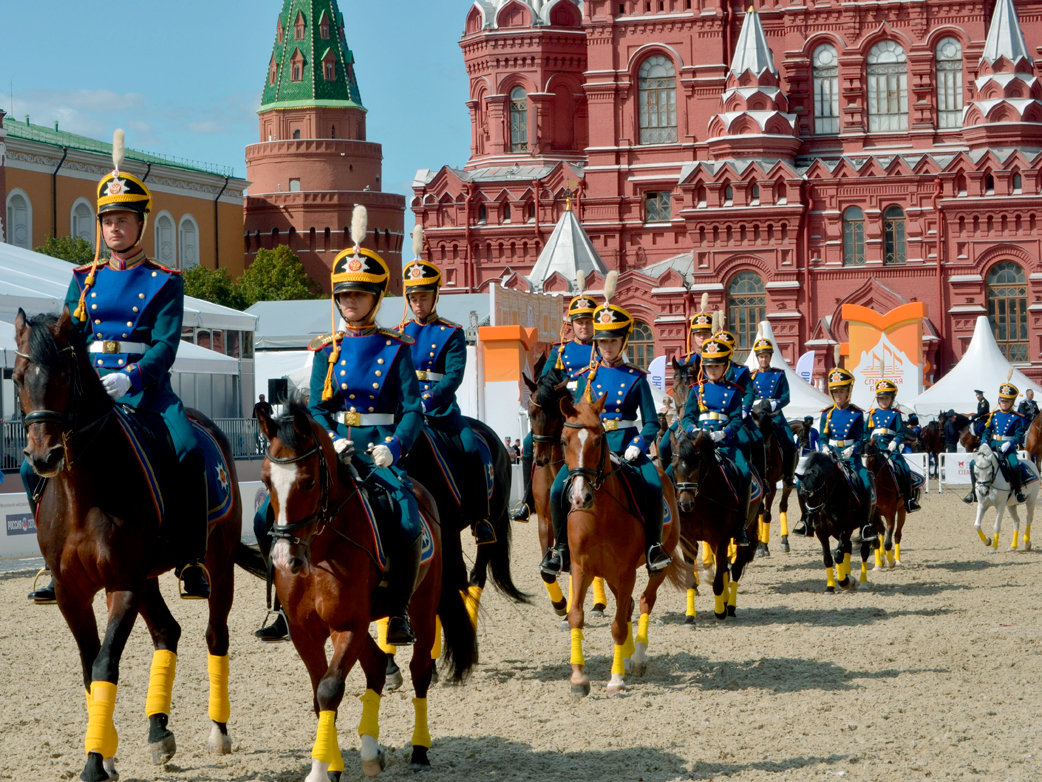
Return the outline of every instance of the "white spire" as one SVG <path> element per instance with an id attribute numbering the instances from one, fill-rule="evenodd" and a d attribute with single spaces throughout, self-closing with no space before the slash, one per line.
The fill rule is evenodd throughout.
<path id="1" fill-rule="evenodd" d="M 730 71 L 738 76 L 749 70 L 755 75 L 759 75 L 766 71 L 777 74 L 773 59 L 773 55 L 767 43 L 765 34 L 757 12 L 750 6 L 746 14 L 736 47 Z"/>
<path id="2" fill-rule="evenodd" d="M 607 268 L 597 253 L 590 239 L 571 209 L 565 209 L 527 278 L 533 291 L 540 292 L 547 278 L 556 271 L 565 279 L 570 281 L 576 279 L 577 271 L 582 270 L 587 276 L 592 272 L 596 272 L 603 277 L 607 274 Z"/>
<path id="3" fill-rule="evenodd" d="M 997 0 L 991 21 L 983 54 L 981 60 L 993 63 L 1001 57 L 1006 57 L 1012 64 L 1024 58 L 1031 62 L 1032 58 L 1028 51 L 1012 0 Z"/>

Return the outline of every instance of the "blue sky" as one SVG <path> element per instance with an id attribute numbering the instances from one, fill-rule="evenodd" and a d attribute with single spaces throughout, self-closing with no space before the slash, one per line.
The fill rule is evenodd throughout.
<path id="1" fill-rule="evenodd" d="M 105 0 L 39 0 L 16 2 L 4 2 L 4 42 L 0 49 L 0 107 L 10 115 L 4 121 L 31 121 L 108 141 L 115 127 L 124 127 L 130 147 L 169 156 L 231 167 L 235 175 L 245 177 L 244 147 L 258 140 L 257 110 L 282 0 Z M 465 164 L 470 142 L 466 75 L 458 43 L 470 5 L 469 0 L 339 0 L 367 115 L 367 139 L 383 144 L 385 189 L 411 196 L 411 182 L 417 169 Z"/>

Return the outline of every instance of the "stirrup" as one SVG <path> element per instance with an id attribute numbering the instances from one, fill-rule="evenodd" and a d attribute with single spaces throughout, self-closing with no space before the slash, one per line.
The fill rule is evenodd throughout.
<path id="1" fill-rule="evenodd" d="M 291 639 L 288 621 L 283 610 L 269 609 L 266 613 L 262 625 L 254 632 L 254 636 L 266 642 L 290 641 Z M 278 625 L 280 619 L 283 624 L 284 631 L 277 633 Z M 269 623 L 269 618 L 275 616 L 275 619 Z"/>
<path id="2" fill-rule="evenodd" d="M 406 646 L 415 644 L 416 639 L 406 615 L 392 616 L 388 618 L 387 634 L 386 639 L 387 644 L 395 646 Z"/>
<path id="3" fill-rule="evenodd" d="M 488 519 L 481 519 L 473 523 L 472 530 L 477 545 L 482 545 L 497 543 L 497 536 L 494 527 Z"/>
<path id="4" fill-rule="evenodd" d="M 653 543 L 648 549 L 646 553 L 646 567 L 650 574 L 654 574 L 662 571 L 669 567 L 672 562 L 672 558 L 664 549 L 661 543 Z"/>
<path id="5" fill-rule="evenodd" d="M 519 502 L 511 512 L 510 517 L 510 521 L 525 522 L 530 521 L 531 511 L 527 503 L 523 502 Z"/>
<path id="6" fill-rule="evenodd" d="M 183 566 L 177 574 L 179 597 L 185 600 L 205 600 L 210 598 L 210 575 L 208 570 L 203 562 L 193 562 Z M 201 570 L 206 594 L 201 594 L 202 588 L 199 594 L 191 593 L 186 590 L 185 583 L 184 574 L 195 569 Z"/>
<path id="7" fill-rule="evenodd" d="M 32 591 L 28 595 L 29 599 L 39 605 L 52 604 L 57 603 L 53 578 L 48 568 L 45 567 L 40 569 L 34 578 Z M 37 586 L 39 579 L 45 575 L 51 578 L 50 583 L 38 589 Z"/>
<path id="8" fill-rule="evenodd" d="M 555 546 L 548 549 L 540 564 L 540 570 L 543 574 L 555 577 L 566 570 L 565 565 L 565 561 L 566 557 L 563 551 Z"/>

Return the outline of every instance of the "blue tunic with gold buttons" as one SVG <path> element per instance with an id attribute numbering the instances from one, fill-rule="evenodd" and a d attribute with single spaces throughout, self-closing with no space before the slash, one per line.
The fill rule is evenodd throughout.
<path id="1" fill-rule="evenodd" d="M 1009 465 L 1014 469 L 1018 468 L 1017 450 L 1022 447 L 1027 430 L 1027 422 L 1025 417 L 1013 411 L 1005 412 L 1001 410 L 996 410 L 988 415 L 983 431 L 982 440 L 988 443 L 992 450 L 1006 459 Z M 1011 443 L 1010 447 L 1003 453 L 1001 449 L 1005 443 Z"/>
<path id="2" fill-rule="evenodd" d="M 873 408 L 868 412 L 866 422 L 867 435 L 881 449 L 885 449 L 895 468 L 902 474 L 898 477 L 905 478 L 909 477 L 909 468 L 901 450 L 906 434 L 902 415 L 898 410 Z M 889 451 L 890 442 L 897 442 L 897 448 L 893 451 Z"/>
<path id="3" fill-rule="evenodd" d="M 396 332 L 371 327 L 313 340 L 310 349 L 314 351 L 309 406 L 311 413 L 327 430 L 334 441 L 346 438 L 354 442 L 354 461 L 363 477 L 370 473 L 386 487 L 402 510 L 401 522 L 406 541 L 410 542 L 421 533 L 417 504 L 405 474 L 397 465 L 401 455 L 411 448 L 423 424 L 423 415 L 416 375 L 409 348 L 410 338 Z M 377 445 L 386 445 L 392 453 L 394 464 L 388 468 L 377 468 L 366 450 Z M 332 398 L 323 401 L 322 396 L 328 369 L 333 356 L 333 339 L 340 344 L 332 375 L 334 391 Z"/>
<path id="4" fill-rule="evenodd" d="M 561 370 L 567 374 L 568 382 L 567 386 L 573 393 L 577 387 L 577 378 L 579 373 L 589 368 L 594 348 L 593 343 L 583 343 L 576 340 L 571 340 L 563 343 L 555 343 L 543 367 L 540 376 L 544 376 L 554 369 Z M 522 449 L 525 460 L 533 459 L 533 446 L 532 435 L 529 431 L 524 438 Z"/>
<path id="5" fill-rule="evenodd" d="M 744 390 L 736 384 L 725 379 L 715 382 L 706 379 L 703 383 L 694 385 L 690 388 L 681 425 L 685 433 L 695 436 L 700 428 L 709 431 L 723 431 L 725 438 L 717 443 L 717 448 L 734 463 L 737 469 L 740 488 L 747 486 L 750 479 L 750 467 L 740 446 L 741 432 L 746 429 L 742 405 Z"/>
<path id="6" fill-rule="evenodd" d="M 819 429 L 823 439 L 836 458 L 844 461 L 853 472 L 863 491 L 867 493 L 872 489 L 871 477 L 861 458 L 866 436 L 863 411 L 855 405 L 850 404 L 843 408 L 834 405 L 822 412 Z M 850 458 L 844 458 L 842 454 L 849 446 L 854 449 Z"/>
<path id="7" fill-rule="evenodd" d="M 785 420 L 784 409 L 790 402 L 790 388 L 785 372 L 777 368 L 770 367 L 765 370 L 756 369 L 752 374 L 753 395 L 755 400 L 765 399 L 777 401 L 777 409 L 771 413 L 775 436 L 779 444 L 788 453 L 794 452 L 795 448 L 792 438 L 792 433 Z"/>
<path id="8" fill-rule="evenodd" d="M 729 382 L 738 386 L 741 392 L 741 411 L 745 426 L 741 428 L 737 434 L 739 447 L 743 449 L 747 458 L 751 458 L 749 449 L 754 445 L 762 443 L 763 439 L 750 414 L 754 398 L 755 391 L 752 376 L 748 368 L 732 361 L 724 378 Z"/>

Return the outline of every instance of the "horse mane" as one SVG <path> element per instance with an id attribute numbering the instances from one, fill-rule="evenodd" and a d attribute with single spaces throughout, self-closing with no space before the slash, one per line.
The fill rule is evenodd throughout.
<path id="1" fill-rule="evenodd" d="M 310 421 L 312 417 L 307 404 L 301 394 L 295 394 L 288 400 L 286 411 L 275 420 L 278 427 L 277 434 L 279 440 L 285 447 L 297 453 L 306 449 L 311 444 L 305 439 L 305 435 L 297 429 L 297 421 L 302 417 Z"/>
<path id="2" fill-rule="evenodd" d="M 537 404 L 545 410 L 557 409 L 558 401 L 563 395 L 559 387 L 566 381 L 561 370 L 552 369 L 538 379 L 535 395 Z"/>
<path id="3" fill-rule="evenodd" d="M 40 313 L 31 317 L 27 322 L 29 329 L 28 354 L 30 362 L 47 371 L 52 370 L 59 365 L 61 350 L 52 333 L 52 327 L 58 323 L 60 317 L 52 313 Z M 84 335 L 75 327 L 68 330 L 70 343 L 77 357 L 82 358 L 86 356 L 86 341 Z M 78 396 L 82 394 L 83 388 L 79 372 L 74 372 L 71 381 L 72 392 Z"/>
<path id="4" fill-rule="evenodd" d="M 702 454 L 706 449 L 705 442 L 707 438 L 704 433 L 700 432 L 696 435 L 692 435 L 686 434 L 678 439 L 678 443 L 675 453 L 681 460 L 687 463 L 694 463 Z"/>

